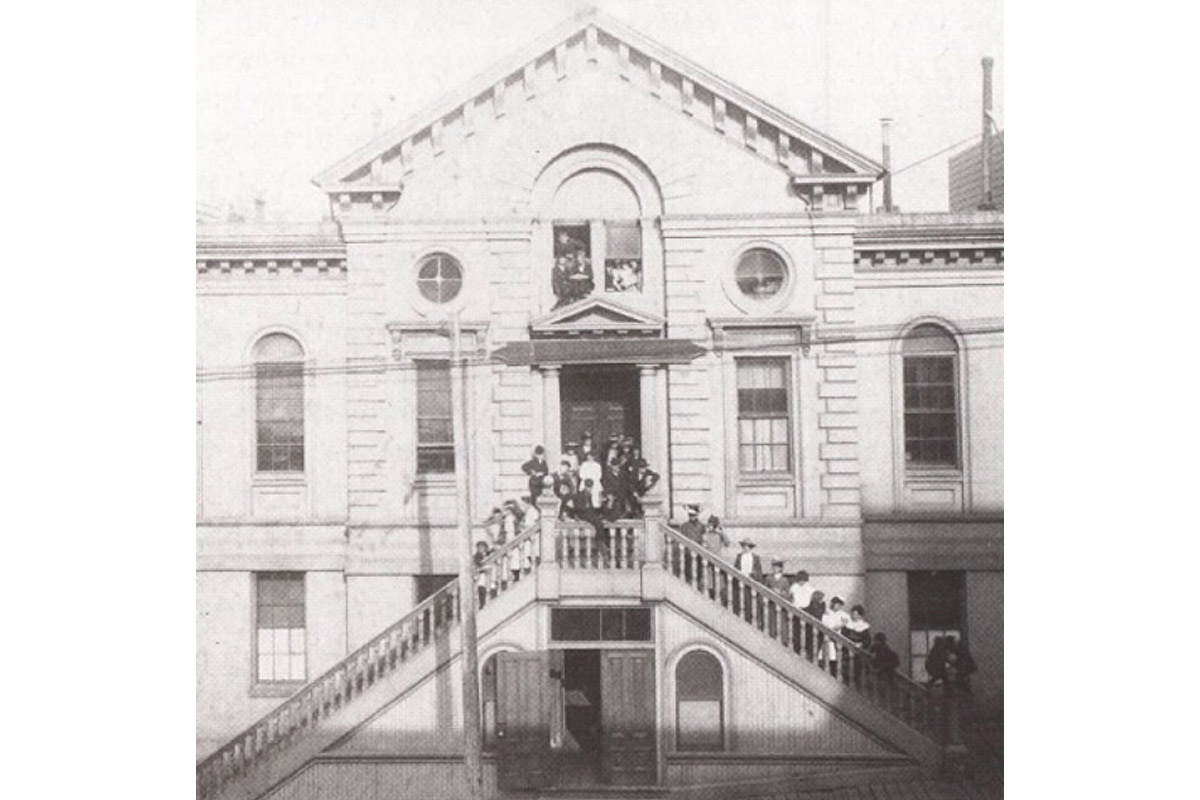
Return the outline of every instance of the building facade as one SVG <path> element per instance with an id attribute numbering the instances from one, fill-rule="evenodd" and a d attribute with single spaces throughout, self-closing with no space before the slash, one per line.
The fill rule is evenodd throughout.
<path id="1" fill-rule="evenodd" d="M 613 433 L 632 437 L 661 480 L 647 498 L 647 516 L 672 528 L 690 503 L 720 517 L 731 540 L 752 539 L 764 560 L 783 559 L 786 573 L 807 570 L 815 587 L 865 606 L 874 631 L 886 632 L 905 673 L 920 681 L 932 640 L 950 633 L 968 642 L 980 670 L 972 680 L 976 715 L 999 719 L 1003 702 L 1002 214 L 871 215 L 865 198 L 881 166 L 613 20 L 592 16 L 574 20 L 508 63 L 325 171 L 314 181 L 329 198 L 333 217 L 320 225 L 198 225 L 197 553 L 198 757 L 204 760 L 447 585 L 458 572 L 455 473 L 467 472 L 472 526 L 480 533 L 491 508 L 530 492 L 523 464 L 540 444 L 551 466 L 588 431 L 600 442 Z M 552 652 L 561 609 L 627 609 L 626 633 L 648 608 L 650 696 L 660 734 L 654 772 L 659 782 L 698 780 L 703 769 L 687 750 L 808 757 L 921 758 L 818 686 L 795 683 L 750 641 L 640 583 L 633 589 L 594 577 L 570 589 L 565 565 L 552 592 L 481 633 L 486 705 L 491 654 Z M 458 716 L 451 667 L 436 682 L 391 699 L 344 731 L 337 747 L 357 753 L 451 753 Z M 451 325 L 459 327 L 468 437 L 458 453 L 451 432 Z M 558 671 L 592 674 L 631 649 L 617 640 L 607 650 L 557 649 Z M 324 781 L 317 759 L 275 792 L 304 797 L 303 781 Z M 685 734 L 682 719 L 717 713 L 718 733 Z M 554 532 L 552 503 L 543 530 Z"/>

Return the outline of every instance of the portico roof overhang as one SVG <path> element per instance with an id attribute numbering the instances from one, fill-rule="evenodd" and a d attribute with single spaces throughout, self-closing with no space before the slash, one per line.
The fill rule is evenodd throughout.
<path id="1" fill-rule="evenodd" d="M 540 340 L 508 343 L 493 352 L 493 357 L 509 366 L 593 364 L 620 364 L 651 365 L 688 363 L 708 351 L 689 340 L 659 339 L 624 339 L 616 340 L 596 339 L 576 340 Z"/>

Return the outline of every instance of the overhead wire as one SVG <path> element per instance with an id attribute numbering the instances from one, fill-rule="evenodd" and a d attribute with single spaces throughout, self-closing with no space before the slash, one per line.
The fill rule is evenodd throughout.
<path id="1" fill-rule="evenodd" d="M 838 334 L 814 337 L 805 344 L 798 342 L 773 342 L 761 344 L 718 344 L 711 349 L 715 353 L 747 353 L 756 354 L 782 351 L 793 352 L 803 347 L 810 349 L 831 345 L 887 342 L 892 343 L 900 341 L 894 325 L 879 324 L 839 330 Z M 418 369 L 420 360 L 446 360 L 448 353 L 443 356 L 401 361 L 374 361 L 358 363 L 315 364 L 302 363 L 304 375 L 336 375 L 375 374 Z M 258 364 L 249 363 L 208 369 L 198 369 L 196 375 L 197 382 L 256 380 Z M 1002 320 L 994 317 L 958 321 L 955 332 L 963 338 L 998 335 L 1004 332 Z M 468 355 L 462 359 L 467 366 L 506 365 L 494 352 L 486 356 Z M 860 352 L 837 354 L 849 358 L 885 357 L 891 355 L 888 350 L 877 352 Z M 1003 349 L 1003 342 L 972 346 L 971 351 Z M 764 326 L 770 326 L 770 321 L 765 319 Z"/>

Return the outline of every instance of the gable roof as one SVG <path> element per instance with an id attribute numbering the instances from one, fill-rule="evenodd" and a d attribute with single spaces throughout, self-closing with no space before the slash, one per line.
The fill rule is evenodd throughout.
<path id="1" fill-rule="evenodd" d="M 524 80 L 529 91 L 530 74 L 548 60 L 560 71 L 566 46 L 583 43 L 594 61 L 600 32 L 616 42 L 623 78 L 633 69 L 634 52 L 658 84 L 664 80 L 663 70 L 680 78 L 682 110 L 687 114 L 690 104 L 700 103 L 702 93 L 714 104 L 714 123 L 722 131 L 733 108 L 744 118 L 745 136 L 774 147 L 776 161 L 795 176 L 806 171 L 794 169 L 795 147 L 805 146 L 821 160 L 829 158 L 834 169 L 827 171 L 819 163 L 814 170 L 834 180 L 871 183 L 883 173 L 882 164 L 831 138 L 593 7 L 581 12 L 458 89 L 395 126 L 317 175 L 312 182 L 325 191 L 380 189 L 394 191 L 395 187 L 361 185 L 349 182 L 372 173 L 372 168 L 387 154 L 398 152 L 402 161 L 413 141 L 427 136 L 438 153 L 443 121 L 461 114 L 466 119 L 478 101 L 500 92 L 501 98 L 510 79 Z"/>

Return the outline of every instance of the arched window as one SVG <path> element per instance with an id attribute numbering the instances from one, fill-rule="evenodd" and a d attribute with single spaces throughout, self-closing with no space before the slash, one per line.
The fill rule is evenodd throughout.
<path id="1" fill-rule="evenodd" d="M 300 472 L 304 470 L 304 421 L 303 350 L 295 339 L 285 334 L 269 334 L 258 341 L 254 349 L 256 376 L 256 458 L 257 470 L 263 472 Z"/>
<path id="2" fill-rule="evenodd" d="M 677 663 L 675 677 L 677 734 L 676 739 L 676 749 L 680 751 L 719 751 L 724 749 L 723 671 L 720 662 L 710 653 L 700 650 L 694 650 L 684 655 Z"/>
<path id="3" fill-rule="evenodd" d="M 958 347 L 953 337 L 942 327 L 932 324 L 921 324 L 910 331 L 903 341 L 904 434 L 906 466 L 959 468 L 959 435 L 957 386 L 958 376 Z"/>
<path id="4" fill-rule="evenodd" d="M 553 266 L 550 272 L 552 288 L 557 299 L 556 308 L 580 300 L 598 290 L 608 293 L 642 292 L 644 285 L 640 202 L 634 190 L 625 180 L 608 170 L 590 169 L 573 174 L 558 188 L 553 201 Z"/>

